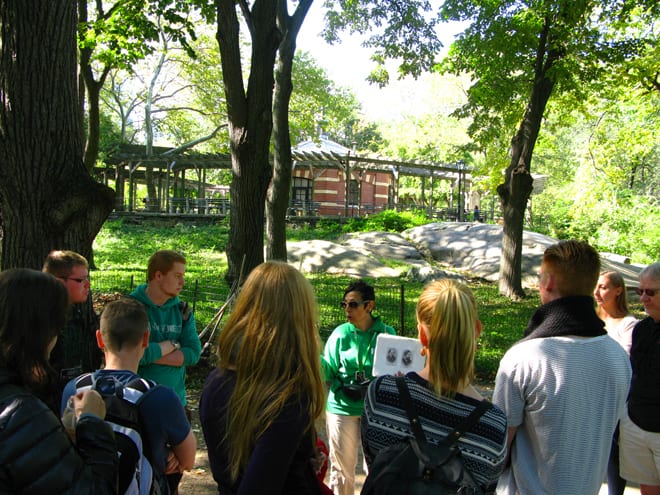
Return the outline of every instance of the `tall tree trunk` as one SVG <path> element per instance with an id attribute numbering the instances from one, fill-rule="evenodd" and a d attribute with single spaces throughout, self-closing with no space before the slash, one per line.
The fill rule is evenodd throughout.
<path id="1" fill-rule="evenodd" d="M 562 55 L 556 51 L 546 52 L 549 24 L 546 24 L 540 36 L 535 69 L 535 77 L 529 102 L 518 131 L 512 140 L 511 149 L 511 160 L 505 174 L 505 182 L 496 188 L 501 200 L 504 222 L 499 277 L 499 292 L 513 299 L 523 298 L 525 294 L 522 288 L 522 255 L 523 229 L 525 210 L 533 188 L 533 180 L 531 174 L 531 162 L 534 148 L 539 132 L 547 103 L 552 93 L 555 84 L 554 80 L 548 75 L 554 64 Z"/>
<path id="2" fill-rule="evenodd" d="M 273 114 L 274 162 L 273 179 L 269 189 L 266 207 L 266 227 L 267 237 L 266 258 L 287 261 L 286 231 L 286 214 L 289 204 L 292 173 L 292 160 L 289 124 L 289 104 L 293 88 L 292 83 L 292 69 L 296 46 L 296 39 L 303 21 L 312 3 L 312 0 L 304 0 L 299 3 L 293 16 L 289 17 L 286 11 L 286 2 L 279 2 L 278 19 L 278 26 L 283 36 L 279 47 L 277 63 L 275 71 L 275 88 Z"/>
<path id="3" fill-rule="evenodd" d="M 26 2 L 2 0 L 0 4 L 0 20 L 2 32 L 2 45 L 0 49 L 0 165 L 0 205 L 3 227 L 1 268 L 22 267 L 40 268 L 47 253 L 53 249 L 71 249 L 91 258 L 92 242 L 113 206 L 113 191 L 92 180 L 82 162 L 82 141 L 77 88 L 76 3 L 68 0 L 45 0 Z"/>
<path id="4" fill-rule="evenodd" d="M 243 265 L 245 276 L 264 259 L 263 244 L 266 191 L 272 176 L 272 170 L 269 160 L 269 147 L 272 128 L 272 110 L 275 55 L 281 38 L 276 26 L 276 2 L 269 0 L 255 0 L 250 12 L 246 2 L 235 2 L 231 0 L 216 0 L 218 29 L 217 38 L 219 44 L 227 104 L 233 176 L 230 186 L 231 201 L 229 238 L 227 245 L 228 271 L 225 279 L 231 284 L 238 278 Z M 244 86 L 240 51 L 239 24 L 236 9 L 240 7 L 252 39 L 250 70 L 246 92 Z"/>

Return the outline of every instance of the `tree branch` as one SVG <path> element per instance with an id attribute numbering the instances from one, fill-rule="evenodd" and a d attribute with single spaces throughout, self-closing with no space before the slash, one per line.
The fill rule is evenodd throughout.
<path id="1" fill-rule="evenodd" d="M 171 150 L 169 150 L 161 154 L 161 156 L 167 156 L 179 153 L 195 146 L 196 145 L 214 138 L 217 134 L 220 129 L 228 126 L 228 124 L 222 124 L 209 134 L 209 135 L 201 137 L 195 140 L 191 141 Z"/>

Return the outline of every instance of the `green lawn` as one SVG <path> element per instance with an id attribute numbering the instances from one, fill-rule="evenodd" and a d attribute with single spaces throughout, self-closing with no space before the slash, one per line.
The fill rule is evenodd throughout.
<path id="1" fill-rule="evenodd" d="M 199 226 L 179 224 L 171 225 L 138 225 L 109 220 L 104 226 L 94 242 L 94 263 L 97 269 L 92 271 L 92 284 L 94 293 L 127 293 L 138 284 L 144 282 L 147 262 L 150 255 L 158 249 L 174 249 L 183 253 L 187 259 L 186 285 L 181 297 L 193 304 L 200 331 L 212 320 L 227 296 L 228 288 L 224 281 L 227 265 L 224 251 L 229 230 L 225 224 Z M 498 294 L 497 285 L 481 280 L 473 280 L 469 283 L 476 296 L 484 329 L 480 339 L 476 362 L 478 377 L 483 380 L 493 379 L 503 353 L 521 337 L 531 315 L 540 303 L 537 292 L 531 291 L 529 297 L 520 302 L 514 302 Z M 423 285 L 403 278 L 387 279 L 366 279 L 376 288 L 378 313 L 402 335 L 416 336 L 415 304 Z M 314 287 L 319 305 L 321 335 L 324 339 L 334 327 L 344 321 L 344 314 L 339 305 L 342 293 L 350 278 L 315 274 L 308 277 Z M 308 229 L 293 229 L 288 233 L 291 241 L 311 237 Z M 341 232 L 333 226 L 320 231 L 320 236 L 327 239 Z"/>

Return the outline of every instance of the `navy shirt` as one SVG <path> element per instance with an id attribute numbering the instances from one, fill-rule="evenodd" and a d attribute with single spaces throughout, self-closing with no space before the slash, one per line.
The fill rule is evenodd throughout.
<path id="1" fill-rule="evenodd" d="M 177 445 L 184 441 L 191 429 L 183 407 L 177 395 L 171 388 L 162 385 L 158 385 L 145 393 L 138 406 L 143 432 L 143 441 L 151 454 L 149 458 L 154 470 L 159 473 L 164 473 L 167 461 L 168 450 L 167 445 Z M 99 376 L 112 376 L 122 383 L 125 384 L 140 376 L 130 371 L 124 370 L 100 370 L 96 372 Z M 61 412 L 65 409 L 69 397 L 75 394 L 75 378 L 67 384 L 62 395 Z"/>
<path id="2" fill-rule="evenodd" d="M 321 494 L 320 486 L 312 467 L 311 460 L 314 455 L 314 432 L 304 431 L 309 421 L 308 411 L 297 401 L 292 401 L 284 407 L 281 414 L 258 440 L 250 456 L 248 464 L 236 482 L 232 482 L 229 472 L 228 451 L 225 439 L 227 419 L 227 407 L 236 383 L 235 371 L 215 369 L 207 378 L 200 401 L 200 414 L 203 431 L 208 450 L 209 463 L 214 479 L 218 485 L 218 493 L 223 495 L 246 494 L 263 495 L 266 486 L 268 494 L 305 495 Z"/>

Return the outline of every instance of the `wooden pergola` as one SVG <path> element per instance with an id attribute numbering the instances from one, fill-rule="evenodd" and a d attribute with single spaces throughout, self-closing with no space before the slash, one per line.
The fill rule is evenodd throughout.
<path id="1" fill-rule="evenodd" d="M 229 207 L 228 186 L 218 186 L 207 182 L 207 172 L 211 169 L 231 170 L 231 158 L 229 154 L 213 153 L 201 153 L 190 150 L 178 151 L 174 148 L 154 147 L 151 157 L 145 154 L 145 147 L 140 145 L 120 145 L 106 161 L 106 165 L 95 170 L 105 183 L 114 180 L 117 197 L 116 210 L 132 212 L 140 209 L 163 213 L 226 214 Z M 308 141 L 292 149 L 294 167 L 333 168 L 340 170 L 348 178 L 352 172 L 360 174 L 367 171 L 375 171 L 391 174 L 395 184 L 395 207 L 398 202 L 399 178 L 403 176 L 421 177 L 430 180 L 430 197 L 433 197 L 434 185 L 438 180 L 449 180 L 456 189 L 458 200 L 456 207 L 459 220 L 463 220 L 464 204 L 467 189 L 471 181 L 471 170 L 460 162 L 453 164 L 397 160 L 377 155 L 360 154 L 324 138 L 316 141 Z M 150 173 L 157 192 L 155 198 L 147 198 L 143 205 L 136 205 L 137 184 L 144 183 Z M 426 193 L 423 180 L 422 199 Z"/>

